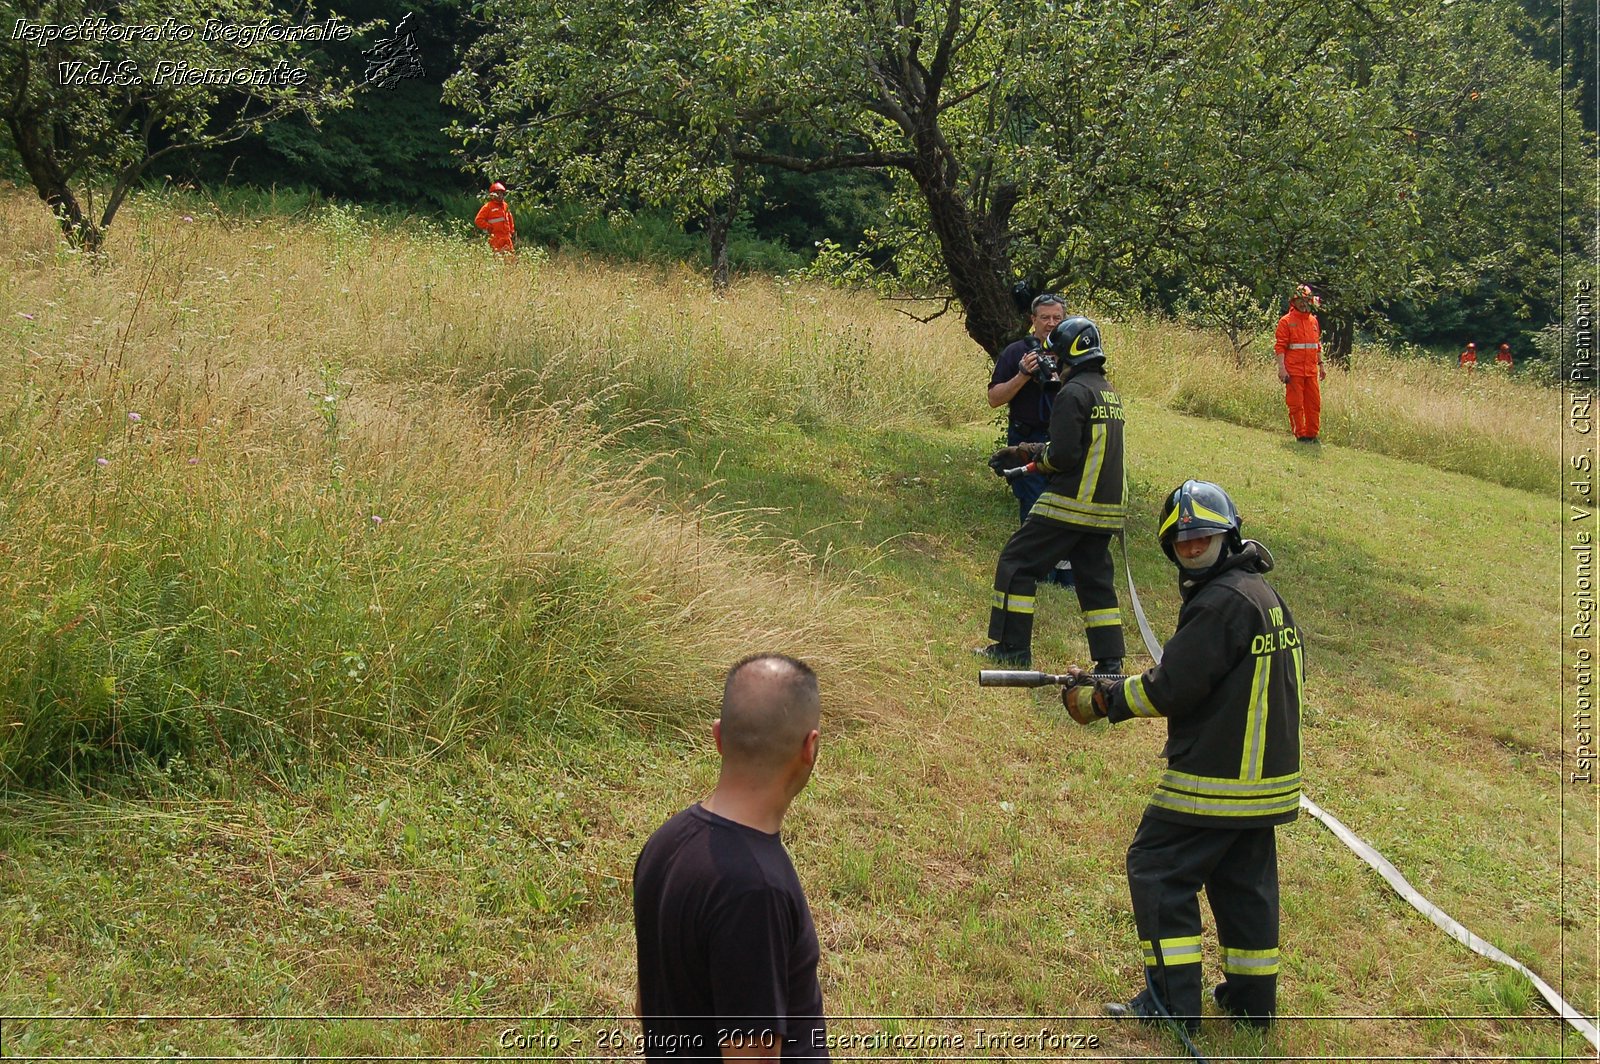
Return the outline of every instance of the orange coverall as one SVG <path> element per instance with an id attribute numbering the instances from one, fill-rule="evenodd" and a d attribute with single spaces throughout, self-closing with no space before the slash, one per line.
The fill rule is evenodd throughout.
<path id="1" fill-rule="evenodd" d="M 1496 362 L 1510 366 L 1514 364 L 1514 358 L 1507 344 L 1501 344 L 1496 353 Z"/>
<path id="2" fill-rule="evenodd" d="M 489 242 L 491 249 L 497 252 L 509 253 L 513 251 L 513 241 L 515 230 L 514 220 L 508 205 L 502 200 L 490 199 L 480 209 L 475 218 L 475 226 L 489 231 Z"/>
<path id="3" fill-rule="evenodd" d="M 1291 308 L 1277 323 L 1274 352 L 1281 357 L 1289 377 L 1286 387 L 1286 399 L 1293 433 L 1298 439 L 1314 438 L 1319 435 L 1321 402 L 1319 379 L 1321 360 L 1320 325 L 1316 315 Z"/>
<path id="4" fill-rule="evenodd" d="M 1459 357 L 1459 365 L 1463 367 L 1475 367 L 1477 359 L 1475 350 L 1470 348 L 1463 350 Z"/>

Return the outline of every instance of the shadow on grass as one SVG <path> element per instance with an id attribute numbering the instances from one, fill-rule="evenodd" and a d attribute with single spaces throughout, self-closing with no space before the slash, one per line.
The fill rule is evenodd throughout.
<path id="1" fill-rule="evenodd" d="M 985 446 L 974 429 L 807 434 L 792 425 L 749 427 L 738 441 L 676 430 L 650 434 L 651 445 L 672 442 L 673 468 L 662 470 L 670 494 L 698 488 L 733 505 L 773 509 L 760 518 L 776 537 L 794 539 L 816 558 L 842 553 L 852 561 L 868 560 L 883 589 L 899 593 L 926 591 L 928 585 L 968 590 L 973 601 L 986 596 L 987 584 L 975 585 L 972 569 L 988 570 L 1015 527 L 1015 500 L 984 466 Z M 1307 633 L 1315 668 L 1341 668 L 1355 662 L 1404 688 L 1418 646 L 1436 644 L 1441 632 L 1467 632 L 1488 622 L 1488 611 L 1481 603 L 1427 592 L 1407 565 L 1364 548 L 1336 528 L 1304 529 L 1276 526 L 1245 529 L 1266 544 L 1277 564 L 1271 577 Z M 1169 638 L 1179 607 L 1174 570 L 1155 543 L 1156 516 L 1166 489 L 1134 475 L 1130 479 L 1127 537 L 1135 582 L 1159 640 Z M 1280 444 L 1286 452 L 1320 459 L 1320 448 L 1288 439 Z M 1120 548 L 1113 543 L 1119 597 L 1127 598 Z M 1470 643 L 1457 643 L 1462 654 L 1475 655 Z M 953 620 L 948 615 L 932 619 L 937 626 Z M 1139 641 L 1130 624 L 1129 643 Z"/>

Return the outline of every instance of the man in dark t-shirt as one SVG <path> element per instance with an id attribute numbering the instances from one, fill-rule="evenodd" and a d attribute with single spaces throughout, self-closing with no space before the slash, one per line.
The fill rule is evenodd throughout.
<path id="1" fill-rule="evenodd" d="M 720 719 L 712 731 L 722 762 L 718 783 L 709 798 L 676 814 L 652 835 L 637 859 L 634 875 L 634 912 L 638 962 L 638 1003 L 648 1060 L 744 1057 L 827 1060 L 826 1032 L 818 974 L 819 943 L 805 895 L 779 833 L 786 810 L 811 777 L 819 745 L 820 702 L 815 674 L 802 662 L 779 655 L 761 655 L 740 661 L 726 676 Z"/>
<path id="2" fill-rule="evenodd" d="M 1039 364 L 1038 354 L 1051 332 L 1065 317 L 1064 301 L 1058 295 L 1046 294 L 1035 298 L 1030 306 L 1030 335 L 1007 346 L 996 360 L 987 395 L 991 407 L 1007 406 L 1007 446 L 1048 441 L 1053 396 L 1034 378 Z M 1030 509 L 1044 489 L 1045 477 L 1038 475 L 1014 478 L 1010 485 L 1020 507 L 1019 520 L 1025 520 Z"/>
<path id="3" fill-rule="evenodd" d="M 990 407 L 1007 406 L 1007 446 L 1026 443 L 1048 442 L 1053 395 L 1035 376 L 1043 343 L 1066 316 L 1064 300 L 1058 294 L 1042 294 L 1032 300 L 1029 314 L 1030 334 L 1007 346 L 996 360 L 987 394 Z M 1009 485 L 1019 504 L 1019 522 L 1025 522 L 1031 509 L 1045 489 L 1047 478 L 1039 473 L 1010 478 Z M 1070 562 L 1063 559 L 1047 577 L 1046 581 L 1070 588 L 1074 583 Z"/>

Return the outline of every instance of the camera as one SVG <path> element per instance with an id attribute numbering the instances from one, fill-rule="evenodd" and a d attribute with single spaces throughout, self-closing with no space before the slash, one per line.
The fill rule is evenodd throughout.
<path id="1" fill-rule="evenodd" d="M 1026 338 L 1026 352 L 1034 352 L 1039 356 L 1033 375 L 1034 380 L 1047 390 L 1059 387 L 1061 383 L 1059 360 L 1053 353 L 1046 349 L 1036 336 L 1030 335 Z"/>

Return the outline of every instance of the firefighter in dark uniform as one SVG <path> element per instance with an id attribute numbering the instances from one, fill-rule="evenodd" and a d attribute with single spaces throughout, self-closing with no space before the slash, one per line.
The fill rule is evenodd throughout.
<path id="1" fill-rule="evenodd" d="M 1120 399 L 1104 375 L 1105 356 L 1097 326 L 1087 317 L 1075 316 L 1062 321 L 1051 333 L 1045 349 L 1059 359 L 1064 379 L 1052 405 L 1048 443 L 1026 443 L 998 451 L 990 463 L 998 473 L 1009 464 L 1013 471 L 1047 474 L 1046 488 L 999 556 L 993 588 L 988 636 L 994 643 L 977 651 L 978 655 L 998 664 L 1031 666 L 1031 639 L 1037 584 L 1062 558 L 1071 562 L 1090 653 L 1098 672 L 1120 673 L 1124 644 L 1119 605 L 1114 586 L 1110 540 L 1124 525 L 1123 410 Z"/>
<path id="2" fill-rule="evenodd" d="M 1300 719 L 1304 669 L 1302 640 L 1286 605 L 1262 576 L 1274 563 L 1262 544 L 1240 538 L 1241 519 L 1230 497 L 1216 484 L 1190 480 L 1174 491 L 1164 503 L 1158 535 L 1163 550 L 1179 568 L 1182 603 L 1176 630 L 1156 668 L 1124 680 L 1094 680 L 1062 691 L 1069 713 L 1080 722 L 1164 716 L 1168 719 L 1167 766 L 1128 850 L 1127 867 L 1132 904 L 1145 961 L 1146 988 L 1128 1003 L 1106 1005 L 1109 1014 L 1153 1020 L 1163 1011 L 1197 1031 L 1201 1012 L 1200 889 L 1204 888 L 1215 916 L 1225 978 L 1211 991 L 1217 1006 L 1243 1023 L 1266 1027 L 1275 1013 L 1280 911 L 1274 827 L 1296 819 L 1300 794 Z"/>

